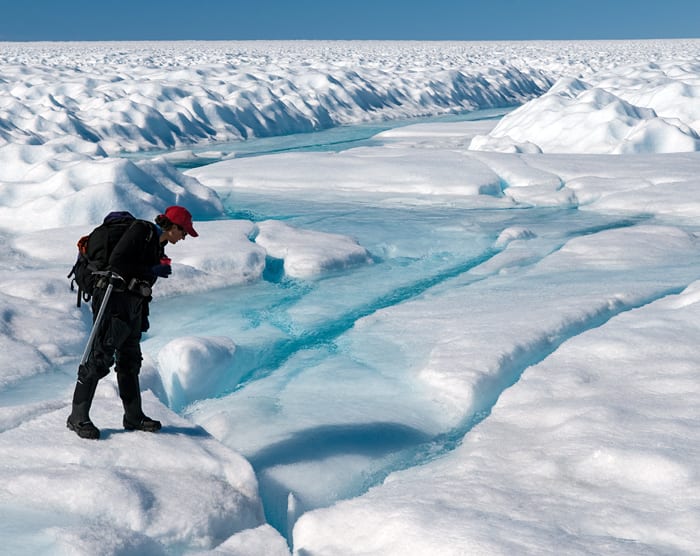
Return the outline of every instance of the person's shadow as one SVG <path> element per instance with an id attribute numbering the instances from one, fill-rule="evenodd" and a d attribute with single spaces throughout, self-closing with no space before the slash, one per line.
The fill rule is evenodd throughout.
<path id="1" fill-rule="evenodd" d="M 297 432 L 287 439 L 262 449 L 248 458 L 256 471 L 275 466 L 318 460 L 339 455 L 363 455 L 373 457 L 381 457 L 390 453 L 417 446 L 429 440 L 429 436 L 422 431 L 400 424 L 388 422 L 372 422 L 341 425 L 329 425 L 316 427 Z"/>
<path id="2" fill-rule="evenodd" d="M 198 425 L 184 426 L 164 425 L 160 430 L 154 433 L 149 432 L 144 434 L 150 434 L 161 435 L 165 434 L 170 435 L 182 435 L 194 437 L 212 437 L 205 429 Z M 129 431 L 122 428 L 104 428 L 100 430 L 100 439 L 106 439 L 114 435 L 123 434 L 132 434 L 144 431 Z"/>

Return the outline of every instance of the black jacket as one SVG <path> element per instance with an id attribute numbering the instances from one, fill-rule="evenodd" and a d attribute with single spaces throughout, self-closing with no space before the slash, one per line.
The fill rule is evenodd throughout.
<path id="1" fill-rule="evenodd" d="M 142 220 L 136 220 L 132 226 L 126 231 L 114 248 L 109 259 L 109 269 L 119 274 L 125 281 L 127 285 L 134 279 L 145 281 L 151 285 L 155 282 L 156 278 L 151 271 L 152 267 L 159 264 L 161 259 L 164 255 L 164 246 L 160 244 L 159 229 L 155 224 Z"/>

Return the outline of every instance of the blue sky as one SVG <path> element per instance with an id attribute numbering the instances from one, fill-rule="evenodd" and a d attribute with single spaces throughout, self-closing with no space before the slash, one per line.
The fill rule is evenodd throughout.
<path id="1" fill-rule="evenodd" d="M 341 3 L 331 0 L 127 0 L 109 1 L 87 0 L 0 0 L 0 40 L 101 40 L 254 39 L 398 39 L 433 40 L 631 39 L 638 38 L 700 38 L 700 0 L 437 0 L 349 0 Z"/>

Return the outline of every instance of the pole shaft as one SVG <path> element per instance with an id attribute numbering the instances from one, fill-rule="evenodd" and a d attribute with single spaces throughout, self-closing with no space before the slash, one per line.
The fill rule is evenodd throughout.
<path id="1" fill-rule="evenodd" d="M 96 336 L 110 297 L 113 289 L 113 284 L 110 282 L 107 287 L 96 318 L 95 318 L 89 338 L 80 362 L 80 366 L 85 365 L 90 354 Z"/>

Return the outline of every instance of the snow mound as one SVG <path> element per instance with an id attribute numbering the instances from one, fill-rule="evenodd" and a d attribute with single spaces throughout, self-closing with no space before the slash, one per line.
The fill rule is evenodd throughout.
<path id="1" fill-rule="evenodd" d="M 185 172 L 223 195 L 235 189 L 261 190 L 283 193 L 314 190 L 315 199 L 340 194 L 351 196 L 368 193 L 380 193 L 386 195 L 425 195 L 430 196 L 455 195 L 468 196 L 487 195 L 498 197 L 501 193 L 501 180 L 487 165 L 461 151 L 407 148 L 389 146 L 385 148 L 356 148 L 337 153 L 322 152 L 314 153 L 288 153 L 266 156 L 266 164 L 263 168 L 251 157 L 223 161 Z"/>
<path id="2" fill-rule="evenodd" d="M 700 64 L 682 61 L 674 63 L 630 65 L 591 75 L 584 81 L 580 79 L 562 78 L 545 94 L 508 115 L 487 135 L 475 136 L 470 145 L 470 149 L 517 153 L 574 153 L 607 154 L 691 152 L 700 150 Z"/>
<path id="3" fill-rule="evenodd" d="M 155 295 L 172 295 L 250 283 L 261 279 L 266 265 L 266 251 L 250 239 L 255 233 L 255 224 L 246 220 L 218 220 L 194 223 L 200 237 L 190 238 L 173 246 L 167 246 L 166 251 L 173 261 L 173 275 L 167 279 L 158 281 Z"/>
<path id="4" fill-rule="evenodd" d="M 506 246 L 510 243 L 517 240 L 528 240 L 536 237 L 536 234 L 527 228 L 523 227 L 509 227 L 500 233 L 495 243 L 496 247 L 502 248 Z"/>
<path id="5" fill-rule="evenodd" d="M 104 215 L 114 210 L 127 210 L 136 215 L 158 215 L 168 206 L 175 204 L 185 205 L 196 219 L 220 216 L 223 210 L 221 202 L 215 193 L 192 178 L 183 175 L 164 160 L 142 161 L 133 162 L 129 160 L 103 157 L 96 146 L 88 153 L 84 142 L 77 145 L 77 150 L 69 150 L 73 146 L 58 142 L 44 145 L 7 145 L 0 147 L 0 226 L 14 230 L 35 230 L 82 224 L 96 224 L 102 221 Z"/>
<path id="6" fill-rule="evenodd" d="M 70 409 L 64 403 L 44 402 L 10 428 L 0 429 L 0 448 L 4 454 L 0 466 L 0 507 L 15 509 L 6 518 L 14 521 L 30 514 L 32 519 L 17 524 L 22 532 L 39 532 L 21 550 L 36 550 L 42 538 L 51 551 L 81 554 L 151 553 L 158 545 L 177 545 L 185 549 L 210 549 L 239 532 L 262 525 L 264 518 L 254 473 L 247 461 L 164 407 L 149 394 L 144 395 L 145 412 L 163 422 L 164 427 L 159 435 L 125 432 L 121 427 L 122 410 L 113 377 L 99 386 L 92 413 L 93 420 L 103 429 L 100 442 L 87 442 L 65 428 L 65 418 Z M 21 407 L 3 409 L 3 413 L 21 411 Z M 109 524 L 109 535 L 104 534 L 103 522 Z"/>
<path id="7" fill-rule="evenodd" d="M 208 397 L 235 385 L 240 377 L 234 374 L 233 363 L 236 347 L 232 339 L 224 337 L 203 338 L 195 337 L 181 337 L 170 342 L 159 351 L 158 358 L 161 379 L 167 396 L 169 407 L 180 409 L 194 400 Z"/>
<path id="8" fill-rule="evenodd" d="M 300 278 L 307 278 L 324 272 L 340 270 L 356 265 L 372 263 L 368 252 L 354 240 L 348 237 L 337 234 L 310 231 L 294 228 L 279 221 L 268 220 L 258 224 L 259 232 L 254 241 L 265 248 L 269 257 L 283 261 L 284 274 L 291 277 Z"/>

